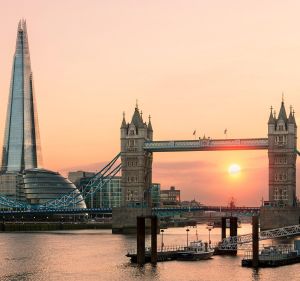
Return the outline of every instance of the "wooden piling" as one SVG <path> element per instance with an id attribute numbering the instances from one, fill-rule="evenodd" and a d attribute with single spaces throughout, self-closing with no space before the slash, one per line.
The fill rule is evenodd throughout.
<path id="1" fill-rule="evenodd" d="M 158 264 L 157 263 L 157 233 L 158 223 L 157 216 L 151 216 L 151 263 L 154 265 Z"/>
<path id="2" fill-rule="evenodd" d="M 137 264 L 140 265 L 140 266 L 145 264 L 145 217 L 141 216 L 138 216 L 137 219 Z"/>
<path id="3" fill-rule="evenodd" d="M 252 219 L 252 265 L 254 268 L 258 268 L 259 264 L 259 223 L 258 216 L 253 216 Z"/>
<path id="4" fill-rule="evenodd" d="M 221 233 L 221 241 L 226 238 L 226 217 L 222 217 L 221 220 L 221 228 L 222 226 Z"/>

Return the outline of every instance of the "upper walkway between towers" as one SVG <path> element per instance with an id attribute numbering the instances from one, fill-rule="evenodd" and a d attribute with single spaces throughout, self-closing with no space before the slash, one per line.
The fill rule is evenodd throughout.
<path id="1" fill-rule="evenodd" d="M 269 145 L 268 138 L 258 138 L 236 139 L 208 139 L 190 140 L 181 140 L 159 141 L 147 141 L 144 145 L 144 149 L 151 152 L 161 152 L 184 151 L 208 151 L 231 150 L 259 150 L 268 149 Z"/>

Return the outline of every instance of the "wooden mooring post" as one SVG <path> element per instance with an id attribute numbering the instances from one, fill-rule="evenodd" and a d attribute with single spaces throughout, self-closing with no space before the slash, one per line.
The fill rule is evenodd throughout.
<path id="1" fill-rule="evenodd" d="M 259 221 L 258 216 L 253 216 L 252 219 L 252 265 L 254 268 L 258 268 L 259 264 Z"/>
<path id="2" fill-rule="evenodd" d="M 221 241 L 226 238 L 226 217 L 222 217 L 221 220 L 221 229 L 222 227 L 221 232 Z"/>
<path id="3" fill-rule="evenodd" d="M 139 217 L 137 217 L 137 263 L 138 265 L 142 265 L 145 264 L 145 217 L 141 216 Z"/>
<path id="4" fill-rule="evenodd" d="M 227 219 L 229 220 L 230 224 L 230 237 L 238 236 L 237 235 L 237 226 L 238 218 L 236 217 L 222 217 L 221 220 L 221 241 L 226 238 L 226 227 Z M 237 244 L 236 247 L 232 249 L 222 249 L 216 248 L 215 250 L 215 254 L 220 255 L 236 255 L 237 253 Z"/>
<path id="5" fill-rule="evenodd" d="M 157 216 L 151 216 L 151 263 L 154 265 L 158 264 L 157 263 L 157 239 L 158 221 Z"/>
<path id="6" fill-rule="evenodd" d="M 157 216 L 151 216 L 147 217 L 143 216 L 138 216 L 137 219 L 137 264 L 141 266 L 145 264 L 145 219 L 150 217 L 151 221 L 151 263 L 156 266 L 157 260 L 157 237 L 158 221 Z"/>

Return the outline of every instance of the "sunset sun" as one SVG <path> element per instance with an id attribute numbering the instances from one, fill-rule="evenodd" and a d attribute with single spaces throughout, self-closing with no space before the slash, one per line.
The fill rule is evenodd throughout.
<path id="1" fill-rule="evenodd" d="M 241 169 L 239 165 L 237 164 L 231 164 L 228 169 L 228 173 L 231 175 L 235 175 L 240 173 Z"/>

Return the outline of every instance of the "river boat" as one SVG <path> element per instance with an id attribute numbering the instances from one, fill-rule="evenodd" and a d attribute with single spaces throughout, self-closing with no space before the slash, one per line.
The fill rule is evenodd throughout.
<path id="1" fill-rule="evenodd" d="M 214 248 L 213 250 L 209 245 L 208 247 L 208 243 L 205 243 L 200 240 L 196 241 L 190 242 L 189 246 L 184 249 L 185 250 L 179 251 L 178 250 L 177 256 L 177 260 L 186 261 L 192 261 L 205 260 L 211 258 L 214 252 Z"/>
<path id="2" fill-rule="evenodd" d="M 259 256 L 259 266 L 262 267 L 273 267 L 291 264 L 300 262 L 300 256 L 299 249 L 297 249 L 296 244 L 295 242 L 295 246 L 293 250 L 292 245 L 278 245 L 266 246 L 260 251 Z M 246 257 L 242 260 L 242 266 L 251 267 L 252 265 L 252 253 L 246 253 Z"/>

